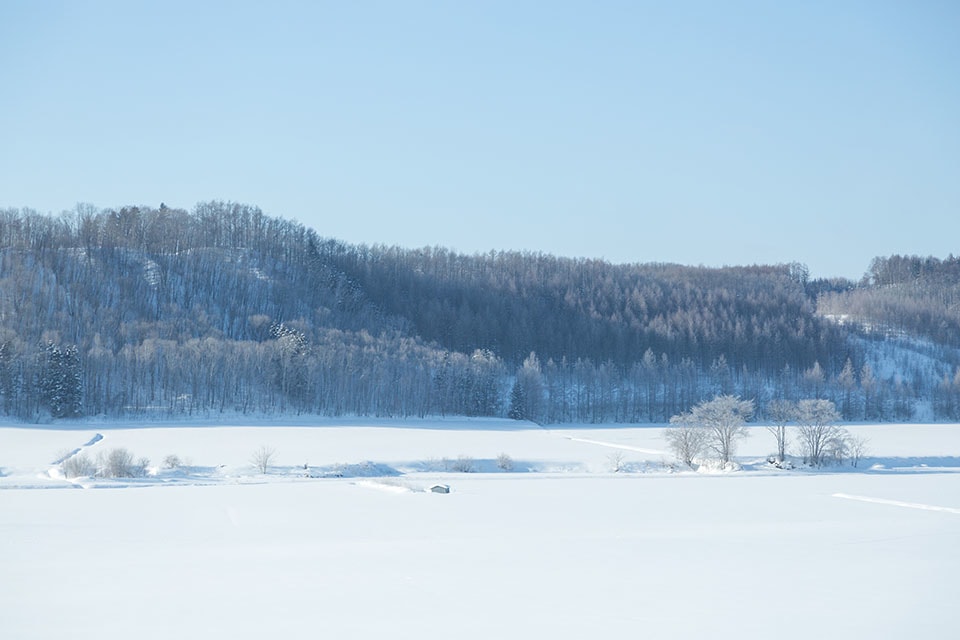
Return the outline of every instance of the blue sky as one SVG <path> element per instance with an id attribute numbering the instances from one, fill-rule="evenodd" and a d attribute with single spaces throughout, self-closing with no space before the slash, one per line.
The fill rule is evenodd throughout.
<path id="1" fill-rule="evenodd" d="M 199 201 L 222 199 L 258 205 L 268 214 L 299 220 L 325 236 L 353 242 L 445 246 L 465 252 L 523 249 L 625 262 L 672 262 L 707 265 L 805 262 L 815 276 L 860 277 L 874 256 L 900 253 L 943 256 L 960 251 L 960 4 L 951 0 L 790 2 L 458 2 L 78 2 L 0 2 L 0 205 L 58 213 L 84 201 L 102 208 L 133 204 L 190 208 Z"/>

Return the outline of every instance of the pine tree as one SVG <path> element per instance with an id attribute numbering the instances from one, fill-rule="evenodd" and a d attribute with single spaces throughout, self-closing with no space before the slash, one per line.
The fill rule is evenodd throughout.
<path id="1" fill-rule="evenodd" d="M 11 415 L 18 388 L 15 366 L 16 355 L 12 341 L 6 340 L 0 344 L 0 395 L 3 399 L 2 404 L 4 414 Z"/>
<path id="2" fill-rule="evenodd" d="M 514 384 L 510 396 L 510 401 L 508 413 L 508 417 L 515 420 L 523 420 L 527 419 L 526 410 L 526 394 L 522 382 L 518 379 Z"/>
<path id="3" fill-rule="evenodd" d="M 63 347 L 49 340 L 42 353 L 43 365 L 40 371 L 39 389 L 41 402 L 54 418 L 69 418 L 81 415 L 82 405 L 82 376 L 78 351 L 75 346 Z"/>

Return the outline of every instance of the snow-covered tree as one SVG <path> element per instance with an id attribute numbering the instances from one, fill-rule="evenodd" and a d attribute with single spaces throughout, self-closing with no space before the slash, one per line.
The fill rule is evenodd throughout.
<path id="1" fill-rule="evenodd" d="M 275 353 L 274 359 L 275 373 L 275 381 L 280 390 L 282 400 L 290 399 L 297 406 L 298 410 L 302 410 L 305 400 L 304 396 L 307 383 L 306 362 L 308 351 L 308 345 L 307 338 L 304 332 L 282 323 L 275 323 L 271 329 L 271 335 L 274 339 Z"/>
<path id="2" fill-rule="evenodd" d="M 664 430 L 664 437 L 670 450 L 678 461 L 691 468 L 695 467 L 695 461 L 702 455 L 710 433 L 703 425 L 695 423 L 690 413 L 685 412 L 674 416 L 670 419 L 671 427 Z"/>
<path id="3" fill-rule="evenodd" d="M 540 363 L 535 353 L 530 353 L 518 370 L 516 380 L 511 392 L 510 402 L 508 414 L 512 419 L 527 420 L 541 423 L 543 412 L 543 388 L 542 373 Z"/>
<path id="4" fill-rule="evenodd" d="M 819 399 L 805 399 L 799 401 L 797 406 L 798 438 L 805 462 L 815 466 L 821 466 L 831 452 L 835 451 L 838 445 L 842 445 L 847 431 L 835 423 L 841 418 L 833 402 L 829 400 Z"/>
<path id="5" fill-rule="evenodd" d="M 508 417 L 514 420 L 527 420 L 526 409 L 526 393 L 522 382 L 518 379 L 513 384 L 510 395 L 508 413 Z"/>
<path id="6" fill-rule="evenodd" d="M 81 413 L 83 392 L 81 368 L 78 352 L 75 346 L 64 346 L 48 341 L 42 352 L 43 363 L 39 375 L 40 400 L 54 418 L 78 417 Z"/>
<path id="7" fill-rule="evenodd" d="M 754 404 L 752 400 L 743 400 L 738 397 L 729 395 L 720 395 L 709 401 L 704 401 L 692 407 L 686 420 L 692 425 L 701 427 L 707 431 L 705 447 L 715 453 L 720 463 L 725 465 L 732 461 L 738 441 L 748 436 L 744 425 L 754 414 Z"/>
<path id="8" fill-rule="evenodd" d="M 276 453 L 275 449 L 266 445 L 262 445 L 253 452 L 250 460 L 254 467 L 262 474 L 266 474 L 275 457 Z"/>
<path id="9" fill-rule="evenodd" d="M 782 462 L 785 458 L 786 452 L 787 438 L 786 425 L 795 419 L 797 409 L 795 403 L 782 399 L 774 399 L 769 402 L 766 407 L 766 416 L 773 424 L 767 427 L 768 431 L 773 434 L 776 440 L 778 461 Z"/>

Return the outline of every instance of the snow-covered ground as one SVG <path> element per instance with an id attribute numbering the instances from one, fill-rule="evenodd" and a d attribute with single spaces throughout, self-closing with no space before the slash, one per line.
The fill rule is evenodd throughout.
<path id="1" fill-rule="evenodd" d="M 370 421 L 301 420 L 270 425 L 80 423 L 63 427 L 8 425 L 0 429 L 0 638 L 206 637 L 595 638 L 620 636 L 673 638 L 953 637 L 960 619 L 960 425 L 856 425 L 849 430 L 869 438 L 869 452 L 858 468 L 781 471 L 764 464 L 774 440 L 761 426 L 740 447 L 741 472 L 698 474 L 671 466 L 660 427 L 544 428 L 496 420 Z M 72 454 L 94 458 L 117 447 L 152 460 L 146 477 L 122 480 L 62 478 L 56 461 Z M 250 457 L 263 444 L 277 452 L 267 475 L 256 472 Z M 425 491 L 435 482 L 451 486 L 448 496 Z M 171 453 L 183 462 L 178 469 L 159 468 Z M 512 471 L 497 467 L 502 453 L 512 459 Z"/>

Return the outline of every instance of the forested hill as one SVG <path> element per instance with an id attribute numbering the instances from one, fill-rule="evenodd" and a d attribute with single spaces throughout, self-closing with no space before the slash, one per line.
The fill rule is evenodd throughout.
<path id="1" fill-rule="evenodd" d="M 950 256 L 944 260 L 928 257 L 894 255 L 875 258 L 858 286 L 845 287 L 821 297 L 819 307 L 822 314 L 840 316 L 864 329 L 921 336 L 935 342 L 960 348 L 960 259 Z"/>
<path id="2" fill-rule="evenodd" d="M 57 218 L 19 210 L 0 211 L 0 404 L 3 413 L 29 420 L 87 415 L 169 415 L 226 412 L 417 416 L 439 414 L 504 415 L 541 421 L 661 421 L 716 393 L 735 393 L 758 401 L 809 394 L 844 396 L 846 417 L 899 417 L 909 408 L 928 401 L 936 383 L 871 370 L 870 346 L 824 312 L 857 302 L 856 292 L 874 284 L 808 280 L 803 265 L 697 268 L 660 264 L 613 265 L 608 262 L 512 252 L 467 256 L 440 249 L 351 246 L 246 205 L 212 202 L 198 205 L 192 212 L 159 206 L 98 210 L 86 205 Z"/>
<path id="3" fill-rule="evenodd" d="M 797 369 L 846 357 L 841 333 L 814 316 L 814 304 L 805 296 L 802 270 L 787 266 L 710 269 L 661 264 L 612 265 L 604 261 L 560 258 L 543 254 L 506 253 L 466 256 L 440 249 L 406 250 L 379 247 L 356 250 L 335 264 L 354 279 L 388 313 L 408 319 L 419 335 L 455 350 L 489 349 L 511 364 L 518 364 L 533 350 L 543 359 L 588 359 L 628 367 L 642 360 L 648 349 L 676 360 L 689 359 L 700 369 L 723 357 L 729 366 L 776 372 L 788 364 Z"/>

